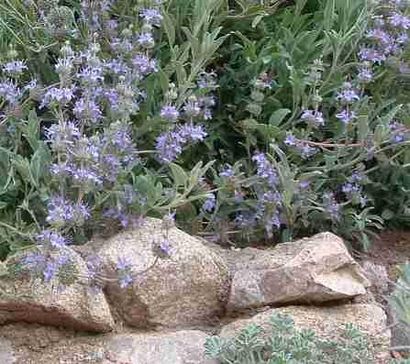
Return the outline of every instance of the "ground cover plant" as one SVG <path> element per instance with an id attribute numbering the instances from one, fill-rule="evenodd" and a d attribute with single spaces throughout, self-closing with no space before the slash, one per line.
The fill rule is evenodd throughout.
<path id="1" fill-rule="evenodd" d="M 217 336 L 210 337 L 205 344 L 205 353 L 207 357 L 218 360 L 220 364 L 240 364 L 267 363 L 271 364 L 294 363 L 374 363 L 374 354 L 371 350 L 371 345 L 364 334 L 352 325 L 346 325 L 342 337 L 337 340 L 320 339 L 312 330 L 298 330 L 289 316 L 275 315 L 271 317 L 271 328 L 268 330 L 256 325 L 250 325 L 232 338 L 224 339 Z"/>

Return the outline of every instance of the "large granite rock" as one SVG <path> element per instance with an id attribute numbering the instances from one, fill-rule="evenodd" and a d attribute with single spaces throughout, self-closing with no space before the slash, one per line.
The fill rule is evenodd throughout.
<path id="1" fill-rule="evenodd" d="M 7 340 L 0 337 L 0 363 L 3 363 L 12 364 L 16 363 L 16 360 L 11 342 Z"/>
<path id="2" fill-rule="evenodd" d="M 205 359 L 204 354 L 204 345 L 207 335 L 203 332 L 191 330 L 168 333 L 124 334 L 111 335 L 92 338 L 79 338 L 64 342 L 47 349 L 41 355 L 32 355 L 23 359 L 25 364 L 49 363 L 58 364 L 96 363 L 107 364 L 117 363 L 134 364 L 216 364 L 214 361 Z"/>
<path id="3" fill-rule="evenodd" d="M 79 254 L 68 248 L 64 248 L 64 253 L 73 263 L 77 279 L 75 283 L 62 287 L 57 285 L 55 279 L 46 284 L 38 279 L 33 279 L 23 276 L 2 276 L 0 280 L 0 325 L 12 322 L 25 322 L 72 328 L 79 330 L 98 332 L 107 332 L 113 329 L 114 323 L 109 306 L 102 291 L 93 289 L 89 286 L 87 266 Z"/>
<path id="4" fill-rule="evenodd" d="M 279 305 L 295 303 L 320 303 L 351 298 L 365 293 L 367 288 L 370 284 L 359 265 L 352 258 L 341 239 L 330 233 L 322 233 L 309 238 L 293 242 L 278 245 L 274 249 L 262 250 L 251 248 L 247 248 L 240 251 L 231 251 L 221 252 L 229 263 L 232 276 L 232 282 L 228 308 L 233 311 L 270 305 Z"/>
<path id="5" fill-rule="evenodd" d="M 82 255 L 93 254 L 101 258 L 103 275 L 111 276 L 115 273 L 115 266 L 119 260 L 126 258 L 138 278 L 133 283 L 131 287 L 122 288 L 115 282 L 107 284 L 106 293 L 111 305 L 115 308 L 126 323 L 135 327 L 143 327 L 160 326 L 173 327 L 194 326 L 198 324 L 206 324 L 223 312 L 228 296 L 230 279 L 228 269 L 223 258 L 208 248 L 198 239 L 178 229 L 168 222 L 168 230 L 163 220 L 147 218 L 141 227 L 122 232 L 107 240 L 95 240 L 82 247 Z M 158 258 L 158 247 L 165 238 L 168 240 L 167 246 L 170 254 Z"/>

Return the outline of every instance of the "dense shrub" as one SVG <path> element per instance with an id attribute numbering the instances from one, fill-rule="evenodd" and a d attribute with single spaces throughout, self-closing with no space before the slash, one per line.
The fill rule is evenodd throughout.
<path id="1" fill-rule="evenodd" d="M 371 2 L 357 0 L 353 1 L 296 1 L 296 5 L 279 7 L 273 14 L 265 13 L 230 25 L 234 32 L 220 51 L 222 58 L 215 67 L 220 75 L 219 106 L 207 143 L 218 162 L 218 176 L 211 180 L 222 189 L 215 198 L 215 209 L 205 217 L 213 225 L 219 227 L 220 237 L 229 239 L 229 231 L 241 230 L 251 239 L 256 237 L 255 230 L 264 231 L 266 237 L 285 240 L 320 230 L 330 229 L 352 240 L 358 240 L 365 247 L 369 246 L 368 228 L 380 228 L 383 219 L 402 226 L 409 222 L 409 152 L 408 143 L 409 80 L 406 69 L 408 26 L 408 18 L 398 14 L 408 11 L 404 2 L 396 1 Z M 396 18 L 405 21 L 397 23 Z"/>
<path id="2" fill-rule="evenodd" d="M 71 243 L 83 243 L 96 233 L 111 233 L 104 230 L 138 225 L 145 215 L 177 217 L 197 232 L 219 240 L 236 242 L 265 239 L 274 243 L 328 228 L 368 247 L 368 234 L 382 227 L 383 220 L 404 223 L 409 221 L 408 73 L 406 64 L 409 22 L 405 1 L 331 0 L 293 1 L 203 0 L 138 1 L 126 0 L 44 0 L 40 1 L 6 0 L 0 4 L 1 68 L 0 91 L 1 126 L 0 145 L 0 258 L 33 244 L 49 252 Z M 61 263 L 44 260 L 43 252 L 35 257 L 48 277 Z"/>

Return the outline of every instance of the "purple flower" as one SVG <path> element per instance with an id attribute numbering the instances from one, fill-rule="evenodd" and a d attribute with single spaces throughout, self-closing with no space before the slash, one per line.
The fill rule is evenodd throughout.
<path id="1" fill-rule="evenodd" d="M 340 92 L 336 95 L 336 99 L 340 101 L 345 104 L 350 104 L 356 101 L 360 100 L 360 98 L 355 89 L 354 90 L 352 86 L 350 83 L 346 82 L 343 86 L 343 88 L 341 92 Z"/>
<path id="2" fill-rule="evenodd" d="M 161 254 L 166 256 L 170 256 L 171 254 L 171 244 L 169 240 L 170 239 L 164 238 L 159 245 L 159 249 Z"/>
<path id="3" fill-rule="evenodd" d="M 342 192 L 350 196 L 353 194 L 362 192 L 361 191 L 361 187 L 358 185 L 353 183 L 347 182 L 349 183 L 345 183 L 342 187 Z"/>
<path id="4" fill-rule="evenodd" d="M 10 80 L 5 80 L 7 81 L 0 82 L 0 97 L 7 101 L 11 104 L 16 104 L 22 95 L 22 93 L 20 89 Z"/>
<path id="5" fill-rule="evenodd" d="M 305 190 L 310 187 L 311 182 L 307 180 L 304 180 L 299 182 L 299 187 L 301 190 Z"/>
<path id="6" fill-rule="evenodd" d="M 86 262 L 88 273 L 88 277 L 92 282 L 97 277 L 100 272 L 102 268 L 102 262 L 101 258 L 95 255 L 92 256 L 87 258 Z"/>
<path id="7" fill-rule="evenodd" d="M 266 192 L 261 196 L 260 200 L 265 203 L 271 204 L 273 203 L 279 206 L 281 206 L 283 197 L 278 191 L 268 191 L 270 192 Z"/>
<path id="8" fill-rule="evenodd" d="M 406 44 L 409 40 L 409 35 L 406 33 L 402 33 L 397 36 L 396 41 L 399 44 Z"/>
<path id="9" fill-rule="evenodd" d="M 52 149 L 58 151 L 62 151 L 66 150 L 68 146 L 73 145 L 76 140 L 78 140 L 81 135 L 80 131 L 76 125 L 72 122 L 68 121 L 62 121 L 57 124 L 54 124 L 45 130 L 45 134 L 52 147 Z"/>
<path id="10" fill-rule="evenodd" d="M 45 282 L 49 282 L 53 279 L 57 272 L 59 268 L 57 264 L 53 261 L 48 261 L 45 266 L 43 273 L 43 277 Z"/>
<path id="11" fill-rule="evenodd" d="M 45 255 L 37 251 L 35 252 L 31 252 L 24 256 L 20 261 L 21 265 L 22 264 L 23 268 L 29 271 L 33 274 L 36 275 L 40 273 L 41 273 L 42 267 L 44 267 L 46 260 Z"/>
<path id="12" fill-rule="evenodd" d="M 289 132 L 284 140 L 284 144 L 288 145 L 289 146 L 294 146 L 298 143 L 298 139 L 292 134 L 290 133 Z"/>
<path id="13" fill-rule="evenodd" d="M 307 159 L 318 153 L 318 149 L 310 146 L 308 143 L 298 143 L 296 146 L 297 149 L 301 155 L 303 159 Z"/>
<path id="14" fill-rule="evenodd" d="M 24 86 L 23 89 L 25 91 L 29 91 L 35 89 L 38 85 L 38 81 L 36 79 L 32 79 L 29 83 Z"/>
<path id="15" fill-rule="evenodd" d="M 159 157 L 160 161 L 164 163 L 169 163 L 176 159 L 182 152 L 183 145 L 187 142 L 175 131 L 169 132 L 164 133 L 157 137 L 156 143 L 155 147 Z"/>
<path id="16" fill-rule="evenodd" d="M 78 120 L 82 121 L 86 120 L 92 123 L 97 123 L 102 117 L 102 113 L 98 104 L 94 100 L 87 98 L 81 98 L 75 102 L 73 110 L 74 114 Z"/>
<path id="17" fill-rule="evenodd" d="M 404 30 L 408 30 L 410 27 L 410 18 L 399 13 L 395 12 L 394 12 L 389 19 L 390 24 L 394 27 L 403 29 Z"/>
<path id="18" fill-rule="evenodd" d="M 18 60 L 16 61 L 12 61 L 5 64 L 4 64 L 2 68 L 3 72 L 13 75 L 19 75 L 23 73 L 27 68 L 24 61 L 20 61 Z"/>
<path id="19" fill-rule="evenodd" d="M 70 74 L 73 68 L 73 57 L 63 57 L 65 58 L 60 58 L 58 59 L 56 64 L 55 67 L 56 72 L 62 77 L 66 77 L 70 76 Z"/>
<path id="20" fill-rule="evenodd" d="M 160 25 L 163 18 L 159 10 L 155 9 L 146 8 L 146 9 L 141 10 L 140 15 L 146 23 L 156 26 L 158 26 Z"/>
<path id="21" fill-rule="evenodd" d="M 273 233 L 273 228 L 278 229 L 280 229 L 281 225 L 281 221 L 279 216 L 278 213 L 276 213 L 271 216 L 265 221 L 265 230 L 269 237 L 272 237 Z"/>
<path id="22" fill-rule="evenodd" d="M 234 177 L 234 172 L 231 165 L 226 165 L 223 170 L 219 173 L 219 176 L 225 178 L 230 178 Z"/>
<path id="23" fill-rule="evenodd" d="M 358 78 L 359 82 L 364 83 L 368 83 L 372 81 L 373 77 L 373 73 L 371 69 L 365 66 L 359 69 Z"/>
<path id="24" fill-rule="evenodd" d="M 361 61 L 367 61 L 380 64 L 386 60 L 386 55 L 382 52 L 379 50 L 372 48 L 368 48 L 364 47 L 362 48 L 361 48 L 358 54 L 359 57 Z"/>
<path id="25" fill-rule="evenodd" d="M 216 197 L 214 193 L 212 193 L 207 195 L 207 199 L 205 201 L 202 206 L 202 211 L 207 212 L 211 212 L 215 209 L 216 205 Z"/>
<path id="26" fill-rule="evenodd" d="M 96 168 L 67 165 L 61 171 L 67 171 L 74 181 L 83 185 L 94 184 L 99 185 L 103 183 L 102 178 L 94 169 Z M 55 169 L 56 172 L 59 169 Z"/>
<path id="27" fill-rule="evenodd" d="M 118 276 L 118 280 L 121 288 L 125 288 L 131 285 L 134 281 L 134 279 L 132 273 L 132 266 L 128 259 L 121 257 L 120 257 L 117 262 L 116 267 L 116 271 Z"/>
<path id="28" fill-rule="evenodd" d="M 40 106 L 40 108 L 43 108 L 51 104 L 51 103 L 55 103 L 59 104 L 63 106 L 71 101 L 74 97 L 74 89 L 72 88 L 57 88 L 53 87 L 53 88 L 48 89 L 44 96 Z"/>
<path id="29" fill-rule="evenodd" d="M 89 67 L 87 66 L 80 70 L 80 71 L 77 75 L 77 77 L 81 79 L 86 85 L 92 85 L 94 86 L 104 80 L 104 78 L 103 74 L 104 70 L 102 66 L 97 66 Z"/>
<path id="30" fill-rule="evenodd" d="M 305 110 L 304 110 L 301 116 L 301 120 L 309 124 L 314 127 L 323 126 L 325 124 L 322 112 L 315 110 L 311 110 L 307 109 Z"/>
<path id="31" fill-rule="evenodd" d="M 189 142 L 199 142 L 204 140 L 207 135 L 202 125 L 194 125 L 191 123 L 187 123 L 189 124 L 183 124 L 183 125 L 179 127 L 179 132 L 182 138 L 186 139 Z"/>
<path id="32" fill-rule="evenodd" d="M 189 143 L 195 143 L 204 140 L 207 134 L 206 133 L 201 125 L 196 126 L 191 123 L 189 124 L 185 124 L 176 128 L 175 130 L 164 133 L 159 136 L 156 141 L 156 149 L 158 153 L 159 158 L 161 162 L 169 163 L 176 159 L 182 152 L 184 147 Z"/>
<path id="33" fill-rule="evenodd" d="M 48 245 L 52 247 L 53 248 L 60 248 L 65 246 L 69 243 L 66 238 L 65 238 L 60 234 L 56 232 L 49 230 L 43 230 L 36 238 L 37 242 L 42 245 Z"/>
<path id="34" fill-rule="evenodd" d="M 237 215 L 234 221 L 235 225 L 236 226 L 241 229 L 248 229 L 254 227 L 256 223 L 255 216 L 253 215 L 248 212 L 246 213 L 241 213 Z"/>
<path id="35" fill-rule="evenodd" d="M 337 118 L 345 124 L 348 124 L 358 117 L 355 115 L 357 114 L 353 111 L 347 110 L 348 109 L 343 109 L 342 111 L 337 114 L 336 113 L 336 118 Z"/>
<path id="36" fill-rule="evenodd" d="M 137 39 L 137 43 L 144 48 L 151 48 L 155 45 L 154 40 L 152 33 L 145 32 L 138 35 Z"/>
<path id="37" fill-rule="evenodd" d="M 90 216 L 89 208 L 80 202 L 75 204 L 71 201 L 67 200 L 62 196 L 57 195 L 51 198 L 48 204 L 48 215 L 46 221 L 50 224 L 54 226 L 64 226 L 73 224 L 79 226 L 81 226 Z"/>
<path id="38" fill-rule="evenodd" d="M 32 252 L 24 256 L 21 260 L 22 267 L 29 273 L 33 276 L 41 277 L 45 282 L 49 282 L 56 277 L 59 272 L 65 265 L 72 264 L 72 262 L 69 257 L 65 254 L 61 252 L 61 253 L 51 255 L 46 252 Z"/>
<path id="39" fill-rule="evenodd" d="M 110 62 L 105 62 L 105 68 L 109 71 L 117 75 L 123 75 L 127 74 L 130 70 L 126 63 L 121 59 L 117 58 L 109 61 Z"/>
<path id="40" fill-rule="evenodd" d="M 350 177 L 348 179 L 349 182 L 353 183 L 357 183 L 363 181 L 364 177 L 364 175 L 360 172 L 354 171 Z"/>
<path id="41" fill-rule="evenodd" d="M 151 59 L 147 56 L 143 54 L 136 54 L 132 60 L 132 63 L 137 71 L 139 73 L 143 76 L 145 76 L 152 73 L 157 72 L 158 68 L 157 66 L 157 62 L 155 59 Z"/>
<path id="42" fill-rule="evenodd" d="M 183 108 L 185 115 L 190 119 L 199 116 L 201 112 L 201 108 L 198 102 L 194 100 L 189 100 L 183 107 Z"/>
<path id="43" fill-rule="evenodd" d="M 383 30 L 379 28 L 378 28 L 370 30 L 367 34 L 367 37 L 378 41 L 379 42 L 383 44 L 388 44 L 393 41 L 392 40 L 391 36 Z"/>
<path id="44" fill-rule="evenodd" d="M 199 76 L 197 82 L 198 87 L 201 89 L 215 89 L 217 86 L 217 81 L 216 83 L 217 76 L 215 72 L 209 72 L 211 73 L 206 72 L 202 72 Z"/>
<path id="45" fill-rule="evenodd" d="M 255 163 L 256 161 L 257 169 L 257 175 L 262 178 L 267 180 L 268 183 L 271 187 L 276 186 L 278 178 L 277 173 L 275 169 L 269 161 L 264 153 L 262 153 L 258 152 L 253 155 L 252 159 Z"/>
<path id="46" fill-rule="evenodd" d="M 409 131 L 405 126 L 405 125 L 396 121 L 394 121 L 389 124 L 389 128 L 391 131 L 391 142 L 397 144 L 395 143 L 400 143 L 405 141 L 408 139 L 409 135 Z"/>
<path id="47" fill-rule="evenodd" d="M 336 221 L 340 219 L 340 214 L 341 206 L 336 201 L 333 194 L 331 193 L 326 193 L 323 195 L 323 199 L 325 210 L 328 213 L 332 220 L 336 220 Z"/>
<path id="48" fill-rule="evenodd" d="M 179 117 L 179 113 L 175 106 L 169 105 L 165 105 L 161 110 L 160 115 L 162 118 L 168 121 L 175 122 L 177 121 Z"/>

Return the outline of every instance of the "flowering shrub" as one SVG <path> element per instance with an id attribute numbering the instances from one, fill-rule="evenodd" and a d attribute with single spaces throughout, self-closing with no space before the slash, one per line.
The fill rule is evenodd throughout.
<path id="1" fill-rule="evenodd" d="M 4 31 L 11 36 L 7 57 L 3 61 L 0 87 L 2 126 L 2 163 L 5 171 L 2 183 L 1 220 L 3 256 L 28 244 L 34 244 L 38 247 L 20 261 L 20 269 L 50 281 L 71 263 L 63 250 L 67 244 L 84 242 L 94 234 L 114 225 L 124 228 L 140 225 L 147 214 L 162 216 L 183 204 L 202 197 L 196 186 L 209 167 L 198 161 L 189 174 L 172 163 L 189 146 L 203 140 L 207 134 L 201 122 L 211 119 L 214 103 L 212 93 L 215 87 L 214 74 L 205 72 L 208 54 L 204 56 L 191 72 L 189 80 L 179 77 L 176 83 L 171 82 L 176 71 L 172 66 L 164 71 L 156 57 L 156 39 L 160 38 L 163 15 L 162 1 L 146 1 L 133 8 L 127 17 L 117 17 L 117 11 L 128 7 L 128 1 L 77 1 L 70 8 L 57 1 L 52 0 L 41 2 L 8 1 L 11 11 L 7 20 L 26 13 L 31 23 L 22 25 L 39 27 L 41 39 L 49 44 L 34 52 L 28 45 L 33 40 L 26 27 L 21 31 L 26 43 L 6 24 Z M 118 262 L 119 283 L 123 288 L 132 282 L 131 268 L 125 259 Z M 153 110 L 149 110 L 150 96 L 158 91 L 157 84 L 150 80 L 158 73 L 162 89 L 156 97 Z M 169 252 L 168 242 L 164 240 L 157 254 L 165 259 Z M 35 52 L 40 52 L 41 60 L 37 68 Z M 51 22 L 59 24 L 59 29 L 49 27 Z M 150 136 L 144 139 L 144 129 L 148 129 Z"/>
<path id="2" fill-rule="evenodd" d="M 220 79 L 220 108 L 216 118 L 224 127 L 217 126 L 210 133 L 221 154 L 213 182 L 221 189 L 213 198 L 215 208 L 204 216 L 219 232 L 218 238 L 229 240 L 230 233 L 242 232 L 246 239 L 256 239 L 255 230 L 268 237 L 285 240 L 320 230 L 329 229 L 367 247 L 372 230 L 382 228 L 383 219 L 409 221 L 408 169 L 409 151 L 408 100 L 398 97 L 399 92 L 408 93 L 408 84 L 404 75 L 408 53 L 408 36 L 409 24 L 408 9 L 403 1 L 372 2 L 358 1 L 303 2 L 248 21 L 248 30 L 243 32 L 244 24 L 223 50 L 224 64 Z M 397 90 L 385 89 L 386 83 Z M 386 192 L 394 186 L 394 193 Z"/>
<path id="3" fill-rule="evenodd" d="M 3 172 L 0 177 L 0 254 L 2 258 L 28 245 L 40 247 L 40 257 L 29 256 L 27 266 L 32 267 L 36 260 L 47 281 L 65 262 L 44 260 L 71 243 L 84 243 L 94 234 L 140 225 L 145 215 L 162 216 L 176 212 L 176 218 L 194 217 L 205 234 L 221 240 L 254 240 L 264 238 L 276 242 L 327 228 L 369 246 L 368 234 L 382 227 L 383 219 L 409 222 L 408 174 L 408 73 L 407 69 L 409 17 L 405 1 L 301 1 L 291 2 L 207 0 L 143 0 L 136 2 L 128 0 L 46 0 L 38 1 L 6 0 L 0 5 L 2 48 L 0 87 L 0 161 Z M 121 285 L 130 284 L 132 269 L 125 259 L 117 263 Z M 157 249 L 160 257 L 170 249 L 164 238 L 164 245 Z"/>

